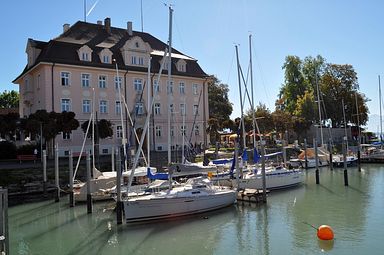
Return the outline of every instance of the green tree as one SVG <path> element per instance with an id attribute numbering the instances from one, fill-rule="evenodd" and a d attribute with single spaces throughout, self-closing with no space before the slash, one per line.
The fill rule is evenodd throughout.
<path id="1" fill-rule="evenodd" d="M 12 136 L 15 135 L 16 129 L 18 129 L 18 126 L 19 114 L 17 113 L 9 113 L 5 115 L 0 115 L 0 136 L 6 138 L 14 137 Z"/>
<path id="2" fill-rule="evenodd" d="M 357 124 L 357 118 L 356 99 L 357 99 L 359 111 L 359 124 L 363 125 L 367 123 L 369 110 L 366 104 L 368 100 L 364 94 L 358 92 L 359 85 L 358 82 L 357 75 L 352 65 L 345 64 L 347 65 L 328 64 L 322 77 L 320 87 L 323 94 L 322 98 L 326 110 L 327 116 L 331 121 L 333 127 L 340 127 L 344 123 L 343 118 L 343 110 L 341 102 L 344 101 L 344 109 L 347 123 L 352 123 Z"/>
<path id="3" fill-rule="evenodd" d="M 208 94 L 209 114 L 209 118 L 217 119 L 220 123 L 224 123 L 229 120 L 233 110 L 232 104 L 229 100 L 228 95 L 229 89 L 227 84 L 224 84 L 214 76 L 211 76 L 211 78 L 208 82 Z M 219 128 L 220 131 L 223 127 L 221 124 Z"/>
<path id="4" fill-rule="evenodd" d="M 5 90 L 4 92 L 0 94 L 0 108 L 18 108 L 19 106 L 19 93 L 15 91 L 14 90 L 10 91 Z"/>
<path id="5" fill-rule="evenodd" d="M 294 112 L 296 104 L 297 97 L 304 95 L 305 91 L 308 89 L 308 85 L 305 80 L 302 70 L 303 65 L 302 61 L 299 57 L 295 56 L 287 56 L 284 64 L 282 68 L 284 69 L 285 78 L 283 86 L 281 87 L 279 96 L 281 101 L 280 103 L 281 109 L 292 113 Z"/>
<path id="6" fill-rule="evenodd" d="M 103 119 L 102 119 L 97 122 L 97 127 L 95 127 L 95 132 L 97 131 L 98 134 L 97 134 L 99 138 L 104 139 L 110 137 L 114 136 L 113 135 L 112 123 L 110 121 Z M 80 125 L 84 133 L 86 133 L 89 121 L 86 121 Z M 92 131 L 93 125 L 91 125 L 88 132 L 87 137 L 90 138 L 92 137 Z"/>

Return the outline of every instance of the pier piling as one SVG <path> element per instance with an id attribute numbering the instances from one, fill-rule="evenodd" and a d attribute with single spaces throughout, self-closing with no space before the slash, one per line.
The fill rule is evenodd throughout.
<path id="1" fill-rule="evenodd" d="M 262 169 L 262 176 L 263 198 L 263 202 L 265 203 L 267 202 L 267 198 L 266 193 L 267 193 L 266 188 L 266 180 L 265 163 L 265 141 L 263 140 L 260 142 L 261 146 L 261 151 Z"/>
<path id="2" fill-rule="evenodd" d="M 332 141 L 333 140 L 329 139 L 329 162 L 330 170 L 333 170 L 333 155 L 332 151 L 333 151 Z"/>
<path id="3" fill-rule="evenodd" d="M 8 221 L 8 193 L 7 189 L 4 189 L 0 188 L 0 254 L 10 254 L 9 247 L 9 240 Z"/>
<path id="4" fill-rule="evenodd" d="M 304 139 L 304 148 L 305 162 L 305 169 L 308 169 L 308 165 L 307 150 L 307 141 L 308 140 Z"/>
<path id="5" fill-rule="evenodd" d="M 357 154 L 358 160 L 358 171 L 361 172 L 361 158 L 360 145 L 359 145 Z"/>
<path id="6" fill-rule="evenodd" d="M 59 202 L 60 198 L 60 194 L 59 177 L 59 151 L 57 143 L 55 146 L 55 183 L 56 187 L 55 202 Z"/>
<path id="7" fill-rule="evenodd" d="M 115 148 L 113 145 L 111 148 L 111 171 L 114 172 L 115 170 L 115 156 L 114 158 L 115 154 Z"/>
<path id="8" fill-rule="evenodd" d="M 91 154 L 87 153 L 86 158 L 86 167 L 87 175 L 86 173 L 87 182 L 86 180 L 87 188 L 87 212 L 88 214 L 92 213 L 92 203 L 91 186 L 91 162 L 90 155 Z"/>
<path id="9" fill-rule="evenodd" d="M 47 168 L 47 164 L 46 157 L 47 159 L 46 150 L 43 150 L 42 155 L 43 171 L 43 193 L 44 197 L 47 197 L 47 170 L 46 172 Z"/>
<path id="10" fill-rule="evenodd" d="M 318 157 L 317 141 L 315 137 L 313 140 L 313 144 L 315 152 L 315 158 L 316 168 L 315 172 L 316 180 L 316 184 L 320 184 L 319 175 Z"/>
<path id="11" fill-rule="evenodd" d="M 344 169 L 344 185 L 347 186 L 348 186 L 348 180 L 347 163 L 347 137 L 345 136 L 343 140 L 342 148 L 343 152 Z"/>
<path id="12" fill-rule="evenodd" d="M 116 168 L 117 172 L 116 179 L 116 190 L 117 194 L 116 203 L 117 223 L 118 224 L 122 224 L 122 210 L 121 191 L 121 184 L 122 170 L 121 165 L 122 167 L 121 160 L 121 152 L 119 149 L 117 152 L 117 157 Z"/>
<path id="13" fill-rule="evenodd" d="M 75 203 L 74 199 L 73 184 L 73 157 L 72 150 L 70 150 L 69 153 L 69 184 L 70 188 L 69 195 L 69 203 L 70 207 L 74 207 Z"/>

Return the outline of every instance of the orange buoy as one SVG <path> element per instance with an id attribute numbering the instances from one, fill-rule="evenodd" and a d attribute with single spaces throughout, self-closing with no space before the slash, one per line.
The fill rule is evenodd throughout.
<path id="1" fill-rule="evenodd" d="M 319 239 L 324 240 L 332 240 L 334 239 L 334 235 L 333 231 L 331 227 L 327 225 L 321 225 L 317 230 L 317 235 Z"/>

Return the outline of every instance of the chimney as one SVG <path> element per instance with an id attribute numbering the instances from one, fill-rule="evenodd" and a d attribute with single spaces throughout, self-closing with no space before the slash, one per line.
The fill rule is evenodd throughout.
<path id="1" fill-rule="evenodd" d="M 64 33 L 69 30 L 70 26 L 70 24 L 67 24 L 67 23 L 63 25 L 63 33 Z"/>
<path id="2" fill-rule="evenodd" d="M 107 32 L 107 33 L 111 33 L 111 20 L 108 16 L 106 19 L 105 17 L 104 24 L 105 28 Z"/>
<path id="3" fill-rule="evenodd" d="M 133 34 L 132 27 L 132 23 L 133 22 L 129 21 L 127 23 L 127 31 L 129 36 L 132 36 Z"/>
<path id="4" fill-rule="evenodd" d="M 97 25 L 102 25 L 102 21 L 100 20 L 98 20 L 97 23 Z"/>

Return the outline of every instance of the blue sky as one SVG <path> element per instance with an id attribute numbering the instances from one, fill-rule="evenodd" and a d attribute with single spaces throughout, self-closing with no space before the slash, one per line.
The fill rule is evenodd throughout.
<path id="1" fill-rule="evenodd" d="M 384 76 L 383 62 L 384 58 L 383 8 L 384 2 L 371 0 L 364 1 L 356 0 L 240 0 L 196 0 L 192 1 L 178 0 L 142 0 L 143 9 L 144 31 L 152 34 L 166 43 L 168 36 L 168 9 L 163 3 L 172 4 L 174 9 L 173 38 L 173 46 L 184 53 L 196 58 L 206 73 L 215 75 L 224 83 L 228 84 L 230 88 L 229 98 L 234 105 L 233 117 L 238 116 L 240 112 L 234 44 L 239 44 L 241 66 L 245 71 L 248 66 L 248 34 L 253 33 L 253 62 L 255 94 L 255 101 L 263 103 L 273 111 L 278 92 L 283 82 L 283 73 L 282 66 L 286 55 L 296 55 L 301 57 L 321 55 L 330 63 L 353 65 L 358 76 L 361 91 L 371 100 L 368 104 L 371 114 L 379 114 L 378 83 L 378 75 Z M 11 81 L 24 69 L 26 62 L 25 46 L 28 38 L 47 41 L 59 35 L 62 31 L 62 24 L 67 23 L 71 24 L 84 19 L 83 0 L 50 1 L 45 0 L 32 1 L 0 1 L 2 38 L 1 42 L 0 91 L 18 89 Z M 141 31 L 140 5 L 141 0 L 87 0 L 87 12 L 97 2 L 96 6 L 87 17 L 87 21 L 92 23 L 110 16 L 112 26 L 125 27 L 127 21 L 133 21 L 133 29 Z M 369 128 L 373 131 L 377 131 L 378 122 L 370 121 Z"/>

